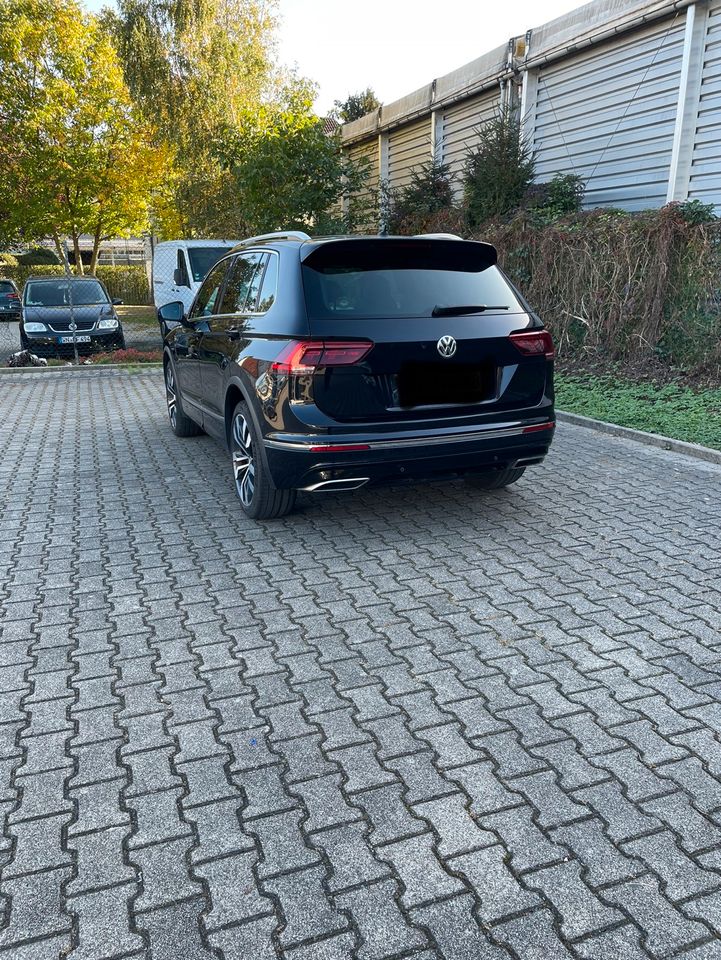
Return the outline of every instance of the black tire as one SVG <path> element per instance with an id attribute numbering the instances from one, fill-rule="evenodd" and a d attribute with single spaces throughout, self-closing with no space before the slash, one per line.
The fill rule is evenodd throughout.
<path id="1" fill-rule="evenodd" d="M 200 426 L 184 414 L 176 381 L 175 374 L 172 362 L 168 360 L 165 365 L 164 370 L 168 413 L 171 429 L 176 437 L 191 437 L 200 435 L 203 431 Z"/>
<path id="2" fill-rule="evenodd" d="M 260 452 L 261 440 L 245 403 L 239 402 L 233 411 L 229 432 L 229 444 L 231 452 L 233 475 L 237 494 L 243 510 L 250 518 L 259 520 L 281 518 L 292 510 L 296 501 L 296 491 L 291 489 L 276 489 L 272 484 Z"/>
<path id="3" fill-rule="evenodd" d="M 466 483 L 477 489 L 492 490 L 500 489 L 508 486 L 519 480 L 525 472 L 525 467 L 509 468 L 499 470 L 489 470 L 478 473 L 469 474 L 465 476 Z"/>

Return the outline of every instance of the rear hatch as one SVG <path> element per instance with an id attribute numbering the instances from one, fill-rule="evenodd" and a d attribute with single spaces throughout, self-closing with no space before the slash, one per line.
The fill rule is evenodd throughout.
<path id="1" fill-rule="evenodd" d="M 320 411 L 338 421 L 410 421 L 488 413 L 538 404 L 543 397 L 547 364 L 544 356 L 522 356 L 508 336 L 529 326 L 531 319 L 496 265 L 496 251 L 491 245 L 470 241 L 418 238 L 361 238 L 332 241 L 309 246 L 303 258 L 303 284 L 312 339 L 373 343 L 371 349 L 360 361 L 350 365 L 318 367 L 313 379 L 313 398 Z"/>

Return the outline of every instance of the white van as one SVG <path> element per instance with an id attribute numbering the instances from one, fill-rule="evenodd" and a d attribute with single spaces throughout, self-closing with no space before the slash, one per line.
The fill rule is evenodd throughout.
<path id="1" fill-rule="evenodd" d="M 230 240 L 176 240 L 158 243 L 153 250 L 152 279 L 153 296 L 156 309 L 172 301 L 182 300 L 187 312 L 201 283 L 212 266 L 233 247 L 240 241 Z"/>

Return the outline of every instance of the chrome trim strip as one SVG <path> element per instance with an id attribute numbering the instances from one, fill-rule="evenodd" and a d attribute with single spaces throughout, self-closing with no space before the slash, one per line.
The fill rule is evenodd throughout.
<path id="1" fill-rule="evenodd" d="M 536 425 L 530 422 L 518 427 L 499 429 L 488 429 L 472 433 L 456 434 L 445 436 L 418 436 L 411 438 L 371 441 L 351 441 L 339 438 L 333 441 L 328 441 L 327 445 L 331 447 L 337 445 L 357 443 L 359 447 L 374 449 L 402 448 L 423 445 L 439 445 L 457 443 L 472 442 L 482 439 L 493 439 L 521 435 L 527 427 Z M 314 447 L 322 447 L 325 443 L 319 440 L 307 441 L 286 441 L 265 439 L 264 444 L 268 447 L 280 449 L 292 449 L 304 451 Z M 321 455 L 323 450 L 314 450 Z M 536 431 L 540 433 L 545 431 Z"/>

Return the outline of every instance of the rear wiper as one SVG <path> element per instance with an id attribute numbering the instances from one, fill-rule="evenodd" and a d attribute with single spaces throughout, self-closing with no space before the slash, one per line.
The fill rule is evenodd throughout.
<path id="1" fill-rule="evenodd" d="M 436 305 L 431 313 L 433 317 L 453 316 L 458 315 L 473 314 L 493 310 L 507 310 L 510 308 L 506 305 L 487 305 L 460 305 L 450 306 Z"/>

